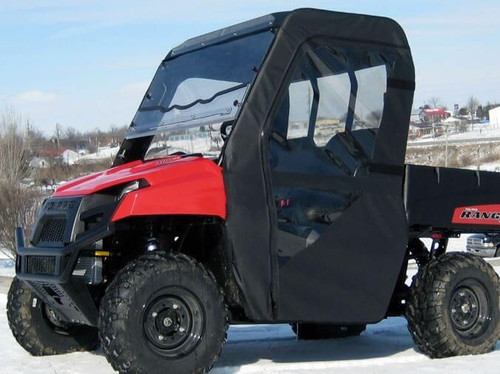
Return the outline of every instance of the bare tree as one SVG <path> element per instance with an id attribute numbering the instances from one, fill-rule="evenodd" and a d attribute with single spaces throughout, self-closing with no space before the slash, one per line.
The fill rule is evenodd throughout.
<path id="1" fill-rule="evenodd" d="M 31 237 L 31 230 L 34 223 L 42 202 L 41 193 L 37 190 L 24 186 L 19 183 L 10 183 L 0 182 L 0 247 L 7 250 L 7 254 L 14 258 L 15 256 L 15 228 L 18 226 L 25 228 L 27 238 Z"/>
<path id="2" fill-rule="evenodd" d="M 430 97 L 427 102 L 431 108 L 439 108 L 443 106 L 441 99 L 438 97 L 432 96 L 434 97 Z"/>
<path id="3" fill-rule="evenodd" d="M 62 145 L 73 150 L 78 150 L 79 148 L 79 143 L 83 143 L 82 139 L 83 139 L 82 135 L 76 128 L 72 127 L 67 127 L 63 132 L 63 138 L 61 141 Z"/>
<path id="4" fill-rule="evenodd" d="M 121 127 L 116 126 L 112 126 L 109 132 L 110 140 L 111 144 L 114 146 L 118 146 L 124 138 L 126 134 L 128 127 L 126 126 L 119 126 Z"/>
<path id="5" fill-rule="evenodd" d="M 54 135 L 52 139 L 57 149 L 59 149 L 60 145 L 60 141 L 62 134 L 62 126 L 58 123 L 56 123 L 55 128 Z"/>
<path id="6" fill-rule="evenodd" d="M 28 154 L 25 148 L 23 136 L 19 132 L 20 125 L 22 120 L 20 115 L 16 113 L 13 109 L 7 109 L 1 114 L 0 131 L 0 175 L 1 181 L 10 183 L 18 181 L 25 177 L 28 171 Z"/>
<path id="7" fill-rule="evenodd" d="M 34 222 L 35 216 L 40 204 L 40 195 L 38 191 L 22 185 L 20 182 L 28 173 L 28 154 L 25 148 L 23 135 L 19 131 L 22 120 L 21 116 L 12 109 L 5 109 L 1 116 L 0 129 L 0 247 L 8 250 L 13 258 L 15 254 L 15 242 L 14 231 L 16 226 L 31 227 Z"/>
<path id="8" fill-rule="evenodd" d="M 40 151 L 47 148 L 50 144 L 46 138 L 42 131 L 33 126 L 29 121 L 26 121 L 25 134 L 24 133 L 25 141 L 25 149 L 29 152 L 30 156 L 39 154 Z"/>
<path id="9" fill-rule="evenodd" d="M 472 94 L 467 101 L 467 108 L 469 111 L 471 118 L 471 120 L 473 120 L 475 115 L 476 115 L 476 112 L 479 105 L 479 102 Z"/>

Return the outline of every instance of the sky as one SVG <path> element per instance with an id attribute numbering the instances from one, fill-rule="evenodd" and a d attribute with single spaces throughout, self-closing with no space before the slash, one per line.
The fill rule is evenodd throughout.
<path id="1" fill-rule="evenodd" d="M 101 0 L 0 0 L 0 110 L 14 109 L 47 135 L 53 134 L 56 123 L 83 131 L 129 124 L 159 64 L 171 48 L 189 38 L 272 12 L 308 7 L 392 17 L 403 26 L 409 40 L 416 69 L 416 89 L 414 107 L 419 107 L 434 97 L 440 98 L 442 103 L 451 109 L 455 103 L 464 106 L 472 94 L 483 104 L 500 101 L 500 2 L 496 0 L 463 1 L 353 0 L 250 0 L 241 2 L 222 0 L 192 0 L 174 1 L 165 0 L 121 1 Z"/>

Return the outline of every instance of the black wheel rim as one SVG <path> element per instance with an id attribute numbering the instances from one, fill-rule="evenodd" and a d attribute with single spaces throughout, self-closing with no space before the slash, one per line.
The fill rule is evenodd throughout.
<path id="1" fill-rule="evenodd" d="M 489 300 L 488 294 L 484 286 L 480 283 L 474 280 L 466 280 L 458 285 L 453 291 L 450 301 L 449 308 L 452 325 L 457 334 L 464 339 L 473 339 L 482 335 L 488 328 L 491 322 L 492 310 L 492 306 Z"/>
<path id="2" fill-rule="evenodd" d="M 143 321 L 143 330 L 146 342 L 151 349 L 160 355 L 173 358 L 186 355 L 192 351 L 203 337 L 204 327 L 204 314 L 203 309 L 199 301 L 191 292 L 179 287 L 167 287 L 154 294 L 146 304 L 144 308 Z"/>

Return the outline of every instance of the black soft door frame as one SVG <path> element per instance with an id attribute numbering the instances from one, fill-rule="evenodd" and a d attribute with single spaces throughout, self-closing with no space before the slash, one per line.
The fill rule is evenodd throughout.
<path id="1" fill-rule="evenodd" d="M 272 251 L 274 251 L 270 212 L 272 208 L 266 181 L 269 175 L 266 167 L 268 134 L 264 128 L 278 100 L 277 96 L 299 46 L 311 38 L 317 36 L 344 41 L 350 40 L 359 45 L 382 45 L 394 51 L 400 63 L 396 65 L 392 81 L 388 83 L 387 102 L 378 139 L 384 139 L 376 144 L 374 161 L 380 165 L 379 169 L 393 169 L 398 172 L 403 165 L 406 146 L 406 140 L 414 86 L 414 69 L 406 37 L 398 24 L 387 18 L 357 15 L 307 9 L 292 12 L 286 15 L 267 56 L 243 105 L 230 138 L 226 144 L 222 166 L 227 199 L 226 250 L 230 260 L 230 268 L 241 293 L 241 304 L 247 316 L 254 321 L 272 321 L 277 319 L 277 298 L 278 286 L 275 279 Z M 405 225 L 405 214 L 397 224 L 397 234 Z M 392 239 L 401 246 L 402 238 L 398 236 Z M 402 188 L 401 183 L 397 188 L 400 196 Z M 404 252 L 405 243 L 400 251 Z"/>
<path id="2" fill-rule="evenodd" d="M 267 167 L 268 202 L 272 232 L 273 296 L 275 307 L 275 319 L 283 321 L 297 321 L 348 323 L 361 323 L 376 322 L 385 316 L 400 270 L 404 254 L 404 245 L 408 239 L 401 193 L 402 175 L 373 173 L 362 177 L 347 176 L 331 177 L 319 174 L 310 174 L 287 172 L 273 172 Z M 273 186 L 299 188 L 311 190 L 343 193 L 356 191 L 360 196 L 325 231 L 317 241 L 309 247 L 299 252 L 281 268 L 278 267 L 277 229 L 277 216 L 274 199 Z M 305 44 L 297 54 L 277 97 L 275 112 L 279 108 L 302 58 L 306 57 L 309 46 Z M 314 96 L 307 136 L 312 139 L 320 94 L 315 76 L 311 71 L 315 65 L 310 63 L 309 74 Z M 351 83 L 348 118 L 352 123 L 346 123 L 346 132 L 352 125 L 358 84 L 353 69 L 349 67 L 349 75 Z M 271 133 L 274 116 L 270 116 L 266 126 L 267 133 Z M 266 149 L 273 140 L 269 135 L 262 149 Z M 381 214 L 389 216 L 382 219 Z"/>

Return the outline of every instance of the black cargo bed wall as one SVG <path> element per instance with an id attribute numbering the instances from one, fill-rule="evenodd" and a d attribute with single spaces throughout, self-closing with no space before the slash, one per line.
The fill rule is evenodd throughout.
<path id="1" fill-rule="evenodd" d="M 495 205 L 500 204 L 500 173 L 449 168 L 444 168 L 416 165 L 406 165 L 405 190 L 405 203 L 409 225 L 415 231 L 419 232 L 431 227 L 435 229 L 443 229 L 461 232 L 475 232 L 498 231 L 500 227 L 500 220 L 492 218 L 489 224 L 478 224 L 476 220 L 470 220 L 470 224 L 453 223 L 454 212 L 456 208 L 475 207 L 485 205 Z"/>

